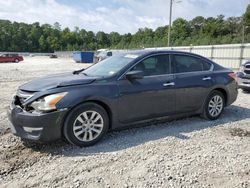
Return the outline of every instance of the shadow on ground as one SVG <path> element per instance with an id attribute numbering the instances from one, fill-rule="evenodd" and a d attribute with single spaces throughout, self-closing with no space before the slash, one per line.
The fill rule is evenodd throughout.
<path id="1" fill-rule="evenodd" d="M 171 137 L 175 137 L 179 139 L 188 139 L 190 138 L 184 134 L 189 133 L 225 124 L 227 123 L 240 121 L 245 119 L 250 118 L 250 109 L 238 106 L 233 105 L 227 108 L 226 108 L 219 120 L 213 121 L 208 121 L 198 117 L 193 117 L 171 121 L 166 122 L 155 125 L 145 126 L 139 128 L 135 128 L 121 131 L 112 132 L 108 134 L 97 144 L 91 147 L 83 148 L 72 146 L 64 142 L 60 141 L 54 143 L 48 144 L 32 144 L 27 146 L 30 147 L 34 150 L 44 153 L 49 153 L 53 155 L 78 156 L 95 155 L 99 153 L 114 152 L 143 144 L 147 142 L 154 141 L 159 139 Z"/>

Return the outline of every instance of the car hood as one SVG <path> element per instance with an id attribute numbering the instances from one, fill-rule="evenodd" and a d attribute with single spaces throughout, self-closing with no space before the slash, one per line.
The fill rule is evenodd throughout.
<path id="1" fill-rule="evenodd" d="M 19 89 L 27 91 L 31 91 L 33 92 L 40 91 L 44 91 L 50 89 L 61 87 L 71 86 L 76 85 L 80 85 L 89 84 L 93 82 L 98 78 L 96 77 L 89 77 L 82 74 L 75 74 L 69 73 L 65 73 L 63 74 L 59 74 L 47 76 L 39 79 L 34 80 L 23 85 L 19 87 Z"/>

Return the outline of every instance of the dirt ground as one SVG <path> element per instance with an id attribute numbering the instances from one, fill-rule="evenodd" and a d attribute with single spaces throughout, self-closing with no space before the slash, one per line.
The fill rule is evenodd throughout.
<path id="1" fill-rule="evenodd" d="M 86 148 L 79 148 L 60 141 L 50 144 L 38 144 L 24 145 L 19 139 L 10 133 L 6 112 L 12 96 L 19 85 L 36 78 L 49 74 L 71 71 L 83 68 L 90 65 L 75 63 L 69 59 L 50 59 L 46 57 L 29 57 L 19 64 L 11 63 L 0 63 L 0 182 L 0 187 L 127 187 L 241 187 L 246 188 L 250 187 L 250 93 L 239 92 L 239 96 L 236 102 L 231 106 L 226 108 L 220 119 L 215 121 L 207 121 L 197 117 L 193 117 L 150 126 L 109 133 L 101 142 L 94 146 Z"/>

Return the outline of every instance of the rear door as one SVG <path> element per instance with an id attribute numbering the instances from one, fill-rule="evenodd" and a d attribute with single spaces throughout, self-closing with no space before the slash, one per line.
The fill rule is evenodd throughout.
<path id="1" fill-rule="evenodd" d="M 172 70 L 171 65 L 170 58 L 169 54 L 165 54 L 161 55 L 155 55 L 147 58 L 140 62 L 130 69 L 130 71 L 137 70 L 141 70 L 144 74 L 144 79 L 128 80 L 124 78 L 118 81 L 119 90 L 120 94 L 119 99 L 119 118 L 120 122 L 125 123 L 136 121 L 144 120 L 167 115 L 171 114 L 175 112 L 175 96 L 174 75 L 170 73 Z"/>
<path id="2" fill-rule="evenodd" d="M 173 62 L 176 79 L 175 81 L 176 87 L 176 112 L 190 112 L 198 110 L 202 105 L 209 91 L 213 84 L 211 71 L 212 65 L 211 63 L 199 57 L 190 55 L 182 54 L 172 54 L 172 62 Z"/>

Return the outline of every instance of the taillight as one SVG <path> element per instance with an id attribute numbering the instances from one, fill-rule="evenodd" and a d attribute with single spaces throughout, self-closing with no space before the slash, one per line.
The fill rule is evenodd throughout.
<path id="1" fill-rule="evenodd" d="M 227 75 L 237 81 L 237 77 L 235 73 L 230 73 Z"/>

